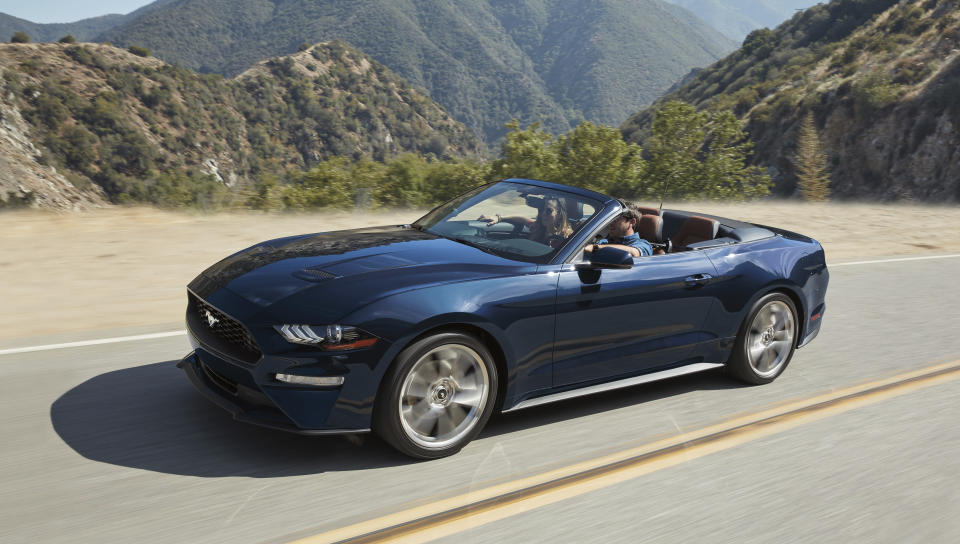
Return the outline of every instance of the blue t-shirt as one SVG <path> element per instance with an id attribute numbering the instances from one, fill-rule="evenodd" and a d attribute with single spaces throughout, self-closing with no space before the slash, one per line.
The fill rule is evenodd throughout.
<path id="1" fill-rule="evenodd" d="M 652 255 L 652 245 L 647 240 L 640 238 L 638 232 L 624 237 L 614 238 L 611 240 L 603 239 L 596 242 L 596 243 L 601 245 L 606 244 L 616 244 L 628 246 L 636 248 L 640 251 L 640 256 L 648 256 Z"/>

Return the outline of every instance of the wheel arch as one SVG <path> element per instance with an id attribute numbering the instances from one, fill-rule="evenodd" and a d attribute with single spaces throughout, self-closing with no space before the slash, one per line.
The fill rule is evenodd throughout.
<path id="1" fill-rule="evenodd" d="M 475 323 L 461 322 L 449 322 L 430 326 L 404 341 L 395 352 L 393 359 L 384 368 L 378 387 L 378 392 L 374 402 L 378 402 L 385 396 L 381 393 L 385 383 L 384 377 L 397 362 L 396 360 L 400 353 L 409 346 L 426 337 L 449 332 L 465 334 L 474 337 L 488 348 L 493 359 L 496 375 L 498 395 L 495 400 L 494 411 L 500 411 L 504 400 L 507 388 L 507 381 L 508 372 L 506 354 L 500 342 L 493 333 Z"/>
<path id="2" fill-rule="evenodd" d="M 782 293 L 791 299 L 797 312 L 798 330 L 794 340 L 794 347 L 798 346 L 800 341 L 806 333 L 806 318 L 808 311 L 803 297 L 794 289 L 786 285 L 778 285 L 762 294 L 754 300 L 753 304 L 762 297 L 772 293 Z"/>

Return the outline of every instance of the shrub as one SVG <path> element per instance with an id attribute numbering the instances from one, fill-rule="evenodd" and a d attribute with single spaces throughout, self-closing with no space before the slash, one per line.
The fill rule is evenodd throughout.
<path id="1" fill-rule="evenodd" d="M 0 197 L 0 210 L 7 209 L 27 208 L 32 205 L 36 198 L 36 194 L 32 192 L 28 191 L 21 196 L 18 192 L 8 191 L 6 200 Z"/>
<path id="2" fill-rule="evenodd" d="M 98 139 L 83 127 L 75 125 L 70 125 L 63 128 L 59 135 L 49 134 L 45 140 L 45 146 L 58 157 L 63 164 L 72 169 L 83 172 L 87 170 L 89 165 L 97 158 L 95 147 Z"/>
<path id="3" fill-rule="evenodd" d="M 135 55 L 142 57 L 147 57 L 151 56 L 151 52 L 148 48 L 134 45 L 131 45 L 128 49 L 129 52 Z"/>
<path id="4" fill-rule="evenodd" d="M 72 44 L 76 43 L 76 40 L 74 36 L 70 34 L 67 34 L 59 39 L 58 41 L 59 43 Z"/>
<path id="5" fill-rule="evenodd" d="M 13 34 L 10 41 L 12 43 L 30 43 L 30 38 L 25 32 L 19 31 Z"/>
<path id="6" fill-rule="evenodd" d="M 898 100 L 904 91 L 902 86 L 892 83 L 888 74 L 875 72 L 863 78 L 853 86 L 852 92 L 858 114 L 862 120 L 874 112 L 882 109 L 892 104 Z"/>

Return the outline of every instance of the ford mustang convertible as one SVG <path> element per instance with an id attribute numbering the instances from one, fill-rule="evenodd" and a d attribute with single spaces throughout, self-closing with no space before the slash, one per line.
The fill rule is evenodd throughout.
<path id="1" fill-rule="evenodd" d="M 513 179 L 483 186 L 442 205 L 414 223 L 297 236 L 262 242 L 214 264 L 189 284 L 186 320 L 193 351 L 178 364 L 200 392 L 242 421 L 304 434 L 375 432 L 401 452 L 419 458 L 436 458 L 456 453 L 480 432 L 494 411 L 506 412 L 719 367 L 753 385 L 770 382 L 785 370 L 794 352 L 819 334 L 829 273 L 821 245 L 809 237 L 776 228 L 683 211 L 628 207 L 623 201 L 591 191 L 542 181 Z M 621 235 L 613 226 L 625 216 L 654 248 L 653 255 L 633 257 L 627 251 L 595 242 Z"/>

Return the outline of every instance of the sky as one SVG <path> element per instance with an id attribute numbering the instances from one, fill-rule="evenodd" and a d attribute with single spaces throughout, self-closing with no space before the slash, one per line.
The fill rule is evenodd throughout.
<path id="1" fill-rule="evenodd" d="M 126 14 L 144 5 L 151 3 L 154 0 L 0 0 L 0 12 L 37 23 L 58 23 L 73 22 L 81 19 L 114 13 Z"/>

